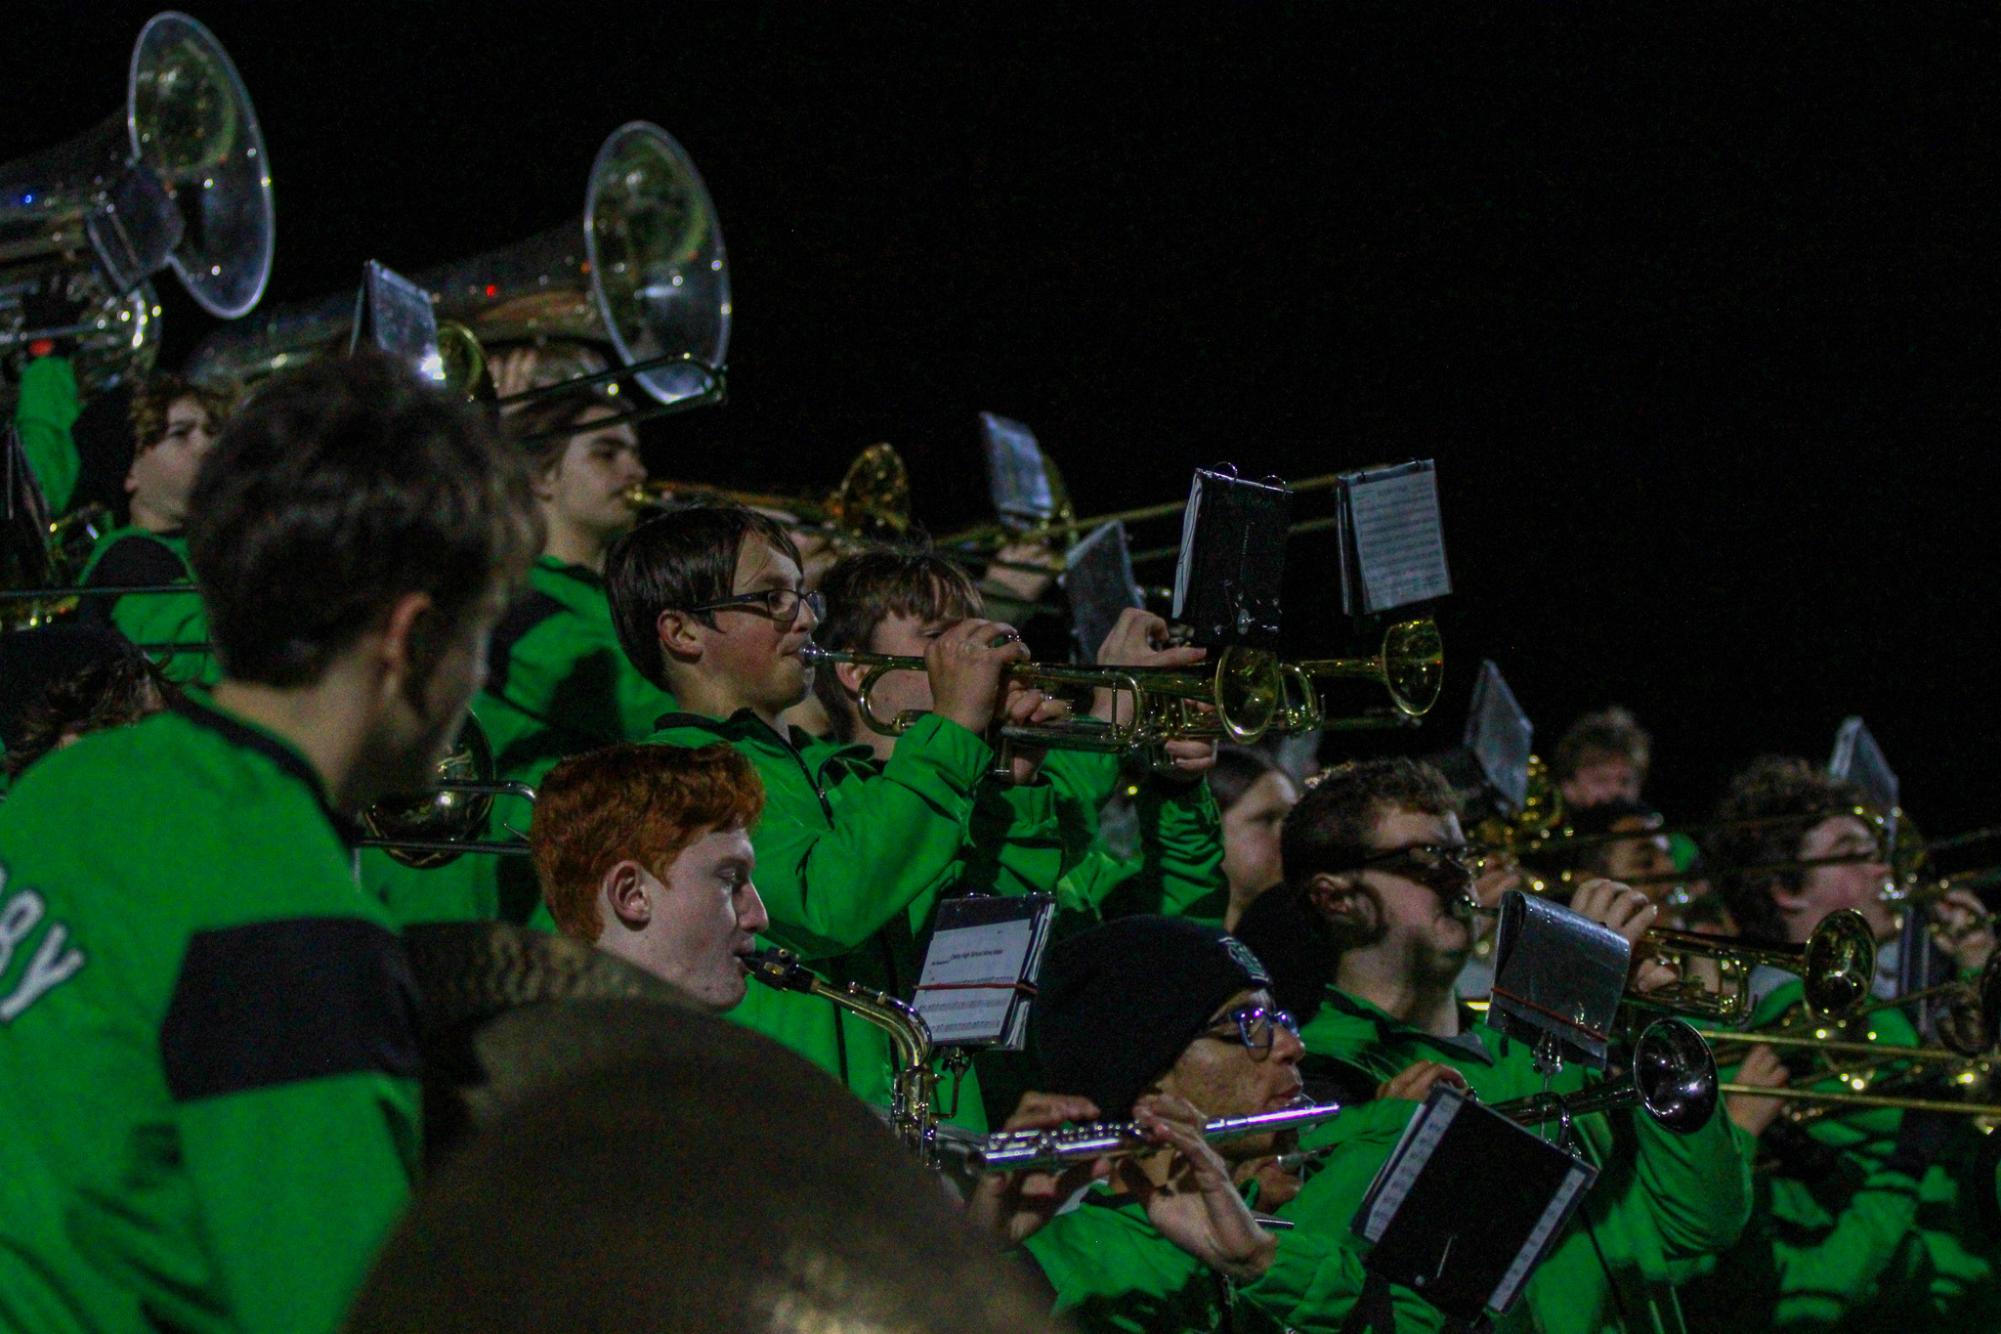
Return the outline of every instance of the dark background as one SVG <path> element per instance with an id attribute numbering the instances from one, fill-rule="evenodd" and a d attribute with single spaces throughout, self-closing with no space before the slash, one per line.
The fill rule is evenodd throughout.
<path id="1" fill-rule="evenodd" d="M 1681 814 L 1706 807 L 1733 766 L 1762 750 L 1825 756 L 1842 715 L 1864 714 L 1905 782 L 1905 806 L 1933 833 L 1994 821 L 1992 754 L 2001 708 L 1989 671 L 1996 425 L 1996 20 L 1987 6 L 1580 9 L 1528 4 L 1408 15 L 1402 6 L 1216 5 L 1197 10 L 916 5 L 386 6 L 200 5 L 245 77 L 270 146 L 280 220 L 270 303 L 350 288 L 370 256 L 409 272 L 518 239 L 577 212 L 595 145 L 625 119 L 657 120 L 686 146 L 705 176 L 726 230 L 736 305 L 729 406 L 660 424 L 648 437 L 656 473 L 788 491 L 823 491 L 864 443 L 892 440 L 913 467 L 918 514 L 938 530 L 981 517 L 975 412 L 992 408 L 1033 425 L 1085 511 L 1177 497 L 1192 466 L 1220 461 L 1292 477 L 1414 456 L 1437 458 L 1456 593 L 1440 609 L 1452 675 L 1423 745 L 1455 735 L 1479 658 L 1496 658 L 1549 746 L 1574 713 L 1616 699 L 1656 733 L 1656 797 Z M 0 162 L 83 129 L 116 105 L 143 7 L 13 7 L 0 31 Z M 1294 542 L 1288 628 L 1313 652 L 1347 642 L 1327 608 L 1328 548 Z M 166 280 L 167 364 L 177 364 L 211 324 Z"/>

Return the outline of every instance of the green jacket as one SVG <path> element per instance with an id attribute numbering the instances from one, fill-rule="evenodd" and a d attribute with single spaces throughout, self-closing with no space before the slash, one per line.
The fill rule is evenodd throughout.
<path id="1" fill-rule="evenodd" d="M 1641 1112 L 1581 1117 L 1575 1122 L 1578 1150 L 1600 1170 L 1575 1219 L 1533 1275 L 1514 1311 L 1496 1323 L 1499 1330 L 1558 1334 L 1687 1330 L 1674 1290 L 1699 1258 L 1732 1246 L 1744 1229 L 1750 1205 L 1749 1165 L 1721 1110 L 1702 1130 L 1685 1136 L 1663 1130 Z M 1459 1070 L 1474 1093 L 1491 1104 L 1541 1091 L 1545 1085 L 1527 1046 L 1465 1017 L 1461 1041 L 1441 1039 L 1398 1021 L 1367 1002 L 1331 987 L 1321 1008 L 1301 1031 L 1307 1055 L 1301 1066 L 1309 1081 L 1331 1078 L 1346 1084 L 1347 1097 L 1360 1096 L 1418 1060 L 1438 1061 Z M 1551 1087 L 1560 1093 L 1583 1087 L 1588 1074 L 1574 1064 L 1561 1071 Z M 1347 1226 L 1353 1215 L 1324 1218 L 1324 1226 Z M 1286 1214 L 1311 1210 L 1305 1192 Z"/>
<path id="2" fill-rule="evenodd" d="M 530 568 L 526 586 L 496 628 L 490 642 L 488 678 L 473 707 L 493 748 L 497 772 L 532 785 L 565 756 L 622 742 L 645 740 L 654 729 L 654 720 L 676 708 L 672 696 L 647 681 L 630 663 L 619 645 L 602 579 L 592 571 L 543 555 Z"/>
<path id="3" fill-rule="evenodd" d="M 70 362 L 64 357 L 46 356 L 31 360 L 22 368 L 13 418 L 25 459 L 40 488 L 51 518 L 61 516 L 69 509 L 81 471 L 80 459 L 71 434 L 81 410 L 77 383 Z"/>
<path id="4" fill-rule="evenodd" d="M 751 760 L 763 783 L 767 805 L 752 838 L 757 855 L 756 882 L 770 917 L 767 938 L 817 964 L 828 977 L 908 999 L 915 984 L 919 943 L 941 895 L 962 887 L 1007 894 L 1052 889 L 1063 874 L 1066 845 L 1055 782 L 1002 791 L 983 781 L 994 754 L 983 739 L 936 714 L 922 719 L 901 738 L 889 762 L 880 765 L 868 748 L 817 740 L 797 731 L 784 738 L 745 709 L 726 721 L 682 713 L 663 717 L 651 741 L 687 747 L 726 741 Z M 816 998 L 754 990 L 731 1016 L 812 1059 L 868 1102 L 889 1101 L 889 1044 L 878 1030 Z M 984 1130 L 980 1098 L 961 1096 L 957 1124 Z"/>
<path id="5" fill-rule="evenodd" d="M 204 647 L 177 651 L 157 646 L 206 644 L 208 633 L 205 611 L 195 587 L 186 538 L 180 533 L 156 534 L 135 526 L 107 532 L 94 546 L 82 574 L 86 587 L 135 587 L 187 583 L 188 592 L 84 598 L 81 616 L 87 621 L 112 626 L 136 644 L 149 646 L 147 651 L 169 679 L 184 684 L 213 685 L 221 676 L 215 656 Z"/>
<path id="6" fill-rule="evenodd" d="M 490 642 L 488 676 L 471 709 L 493 749 L 496 776 L 534 786 L 564 757 L 612 744 L 646 739 L 656 718 L 674 709 L 672 697 L 642 678 L 619 647 L 602 579 L 593 572 L 544 555 L 531 566 L 525 586 L 495 629 Z M 402 865 L 378 849 L 362 852 L 363 881 L 382 898 L 399 924 L 497 918 L 554 928 L 543 907 L 529 859 L 469 853 L 441 867 L 418 869 Z M 499 797 L 483 837 L 497 841 L 517 840 L 530 824 L 533 809 L 515 798 Z"/>
<path id="7" fill-rule="evenodd" d="M 37 763 L 0 812 L 0 1172 L 0 1329 L 51 1334 L 73 1330 L 330 1331 L 406 1198 L 420 1148 L 415 995 L 397 935 L 380 907 L 356 886 L 342 821 L 328 812 L 317 777 L 296 750 L 194 697 L 143 723 L 93 735 Z"/>
<path id="8" fill-rule="evenodd" d="M 1056 1310 L 1087 1334 L 1113 1330 L 1137 1334 L 1182 1334 L 1197 1331 L 1339 1331 L 1363 1290 L 1365 1245 L 1345 1227 L 1300 1227 L 1280 1233 L 1273 1267 L 1252 1284 L 1235 1284 L 1180 1249 L 1154 1228 L 1138 1201 L 1098 1185 L 1026 1241 L 1024 1248 L 1054 1292 Z M 1324 1197 L 1316 1206 L 1322 1214 L 1352 1216 L 1373 1176 L 1401 1133 L 1417 1104 L 1397 1101 L 1355 1108 L 1321 1129 L 1326 1142 L 1340 1141 L 1342 1148 L 1325 1160 L 1327 1166 L 1280 1215 L 1290 1217 L 1309 1191 Z M 1442 1327 L 1437 1311 L 1405 1290 L 1390 1290 L 1398 1334 L 1419 1334 Z"/>
<path id="9" fill-rule="evenodd" d="M 1748 1319 L 1775 1330 L 1912 1330 L 2001 1328 L 2001 1294 L 1995 1293 L 1992 1197 L 1995 1185 L 1993 1163 L 1982 1161 L 1980 1137 L 1969 1124 L 1918 1181 L 1886 1164 L 1904 1114 L 1891 1109 L 1826 1116 L 1807 1125 L 1803 1150 L 1785 1154 L 1776 1169 L 1758 1172 L 1753 1221 L 1741 1245 L 1707 1265 L 1686 1291 L 1691 1315 L 1709 1320 Z M 1869 1028 L 1885 1046 L 1914 1045 L 1918 1036 L 1903 1011 L 1888 1008 L 1870 1016 Z M 1770 1026 L 1800 1002 L 1800 984 L 1794 981 L 1765 996 L 1753 1017 L 1752 1027 Z"/>

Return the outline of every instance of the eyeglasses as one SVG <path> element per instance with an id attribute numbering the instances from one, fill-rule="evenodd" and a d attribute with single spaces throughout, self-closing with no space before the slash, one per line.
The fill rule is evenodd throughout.
<path id="1" fill-rule="evenodd" d="M 1257 1006 L 1244 1006 L 1225 1015 L 1198 1036 L 1227 1041 L 1234 1035 L 1254 1056 L 1269 1055 L 1274 1045 L 1277 1031 L 1281 1028 L 1297 1039 L 1299 1032 L 1298 1023 L 1288 1011 Z"/>
<path id="2" fill-rule="evenodd" d="M 691 614 L 727 609 L 739 609 L 766 616 L 775 621 L 788 624 L 796 620 L 802 604 L 811 611 L 816 621 L 825 619 L 825 602 L 822 594 L 794 588 L 777 588 L 759 592 L 740 594 L 685 608 Z"/>
<path id="3" fill-rule="evenodd" d="M 1382 851 L 1362 858 L 1355 869 L 1381 870 L 1413 880 L 1449 900 L 1465 896 L 1482 870 L 1484 859 L 1476 849 L 1464 844 L 1450 845 L 1420 844 Z"/>

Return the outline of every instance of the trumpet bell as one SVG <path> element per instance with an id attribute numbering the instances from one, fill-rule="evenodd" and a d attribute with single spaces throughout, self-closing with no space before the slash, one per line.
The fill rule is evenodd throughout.
<path id="1" fill-rule="evenodd" d="M 473 788 L 444 787 L 425 795 L 384 800 L 364 809 L 359 819 L 364 828 L 375 839 L 471 843 L 486 826 L 493 802 L 492 792 L 476 790 L 477 785 L 492 783 L 494 766 L 489 740 L 475 718 L 468 714 L 450 750 L 435 769 L 439 782 L 473 784 Z M 451 863 L 460 853 L 390 847 L 384 850 L 393 860 L 416 869 L 431 869 Z"/>
<path id="2" fill-rule="evenodd" d="M 1284 680 L 1277 658 L 1267 651 L 1232 645 L 1220 655 L 1213 679 L 1212 695 L 1220 724 L 1230 740 L 1240 745 L 1257 741 L 1269 728 L 1285 702 Z"/>
<path id="3" fill-rule="evenodd" d="M 1444 673 L 1442 641 L 1436 622 L 1427 618 L 1397 622 L 1386 631 L 1382 651 L 1384 686 L 1399 711 L 1412 718 L 1427 715 L 1437 702 L 1442 688 Z"/>

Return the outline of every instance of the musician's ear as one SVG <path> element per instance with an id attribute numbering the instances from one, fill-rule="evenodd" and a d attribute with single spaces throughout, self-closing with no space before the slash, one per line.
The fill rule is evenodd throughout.
<path id="1" fill-rule="evenodd" d="M 858 699 L 862 680 L 868 670 L 865 666 L 847 662 L 834 664 L 833 669 L 845 695 L 851 699 Z"/>
<path id="2" fill-rule="evenodd" d="M 645 873 L 638 863 L 624 858 L 607 870 L 599 883 L 604 901 L 618 921 L 628 929 L 638 930 L 650 923 L 652 906 Z"/>
<path id="3" fill-rule="evenodd" d="M 1775 876 L 1765 885 L 1766 892 L 1776 907 L 1783 913 L 1797 913 L 1807 911 L 1810 907 L 1801 882 L 1796 878 L 1784 876 Z"/>
<path id="4" fill-rule="evenodd" d="M 702 657 L 703 645 L 698 632 L 703 626 L 692 614 L 676 609 L 666 609 L 661 611 L 656 619 L 656 635 L 663 650 L 670 660 L 686 663 L 698 661 Z"/>
<path id="5" fill-rule="evenodd" d="M 1309 882 L 1306 891 L 1307 902 L 1324 918 L 1333 924 L 1364 925 L 1372 922 L 1377 914 L 1374 897 L 1368 893 L 1359 876 L 1321 872 L 1315 874 Z"/>

